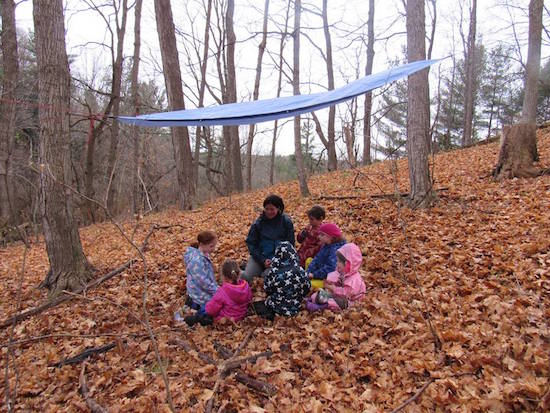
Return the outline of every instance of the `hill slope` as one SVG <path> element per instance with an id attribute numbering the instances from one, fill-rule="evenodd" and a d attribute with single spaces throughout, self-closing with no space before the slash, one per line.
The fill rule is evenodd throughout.
<path id="1" fill-rule="evenodd" d="M 394 173 L 388 161 L 355 171 L 341 171 L 311 178 L 311 193 L 336 199 L 301 199 L 296 182 L 242 195 L 218 199 L 193 212 L 168 211 L 142 220 L 134 231 L 135 222 L 124 223 L 124 229 L 140 245 L 153 223 L 168 226 L 153 232 L 146 255 L 148 268 L 148 312 L 168 374 L 173 398 L 177 411 L 202 411 L 215 385 L 217 369 L 201 360 L 195 351 L 186 352 L 173 341 L 181 337 L 204 353 L 216 359 L 215 341 L 235 350 L 252 329 L 254 334 L 241 355 L 270 350 L 274 356 L 243 367 L 242 372 L 276 386 L 278 393 L 270 398 L 237 383 L 231 375 L 222 382 L 214 408 L 224 404 L 226 411 L 389 411 L 419 393 L 406 408 L 412 411 L 533 411 L 549 388 L 550 248 L 550 175 L 530 180 L 493 181 L 489 176 L 498 152 L 496 143 L 436 155 L 434 173 L 440 196 L 438 205 L 429 211 L 412 211 L 397 206 L 391 199 L 371 195 L 393 192 L 395 183 L 404 192 L 408 187 L 406 159 L 398 162 Z M 252 315 L 239 324 L 190 329 L 172 326 L 171 315 L 181 302 L 185 281 L 181 254 L 200 229 L 215 229 L 221 238 L 213 260 L 217 266 L 226 258 L 246 259 L 244 239 L 264 196 L 271 192 L 281 194 L 298 230 L 306 224 L 306 210 L 317 202 L 327 208 L 328 220 L 340 224 L 348 240 L 358 243 L 365 255 L 362 270 L 369 291 L 362 304 L 345 313 L 300 314 L 290 319 L 278 318 L 273 324 Z M 141 262 L 87 294 L 88 300 L 76 299 L 20 323 L 15 329 L 14 359 L 10 361 L 10 389 L 18 379 L 16 410 L 51 411 L 88 411 L 79 389 L 80 365 L 55 368 L 47 366 L 86 349 L 116 342 L 116 348 L 90 359 L 85 370 L 92 398 L 113 411 L 142 411 L 167 410 L 163 382 L 153 349 L 140 324 L 129 313 L 142 315 L 143 267 Z M 99 271 L 104 274 L 137 254 L 111 224 L 100 224 L 80 230 L 86 255 Z M 4 316 L 14 313 L 24 249 L 20 244 L 0 249 L 0 313 Z M 28 251 L 22 291 L 22 309 L 41 303 L 45 293 L 35 289 L 49 267 L 42 239 Z M 539 153 L 545 167 L 550 166 L 550 134 L 548 130 L 539 131 Z M 10 328 L 0 330 L 1 354 L 0 369 L 4 370 Z M 428 320 L 442 343 L 438 352 Z M 257 299 L 262 295 L 260 282 L 255 285 Z M 5 401 L 5 387 L 2 379 L 0 397 Z"/>

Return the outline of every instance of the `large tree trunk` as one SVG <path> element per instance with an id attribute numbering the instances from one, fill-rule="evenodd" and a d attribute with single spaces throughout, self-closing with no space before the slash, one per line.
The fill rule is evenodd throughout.
<path id="1" fill-rule="evenodd" d="M 43 283 L 54 296 L 64 290 L 75 290 L 85 284 L 91 276 L 88 262 L 83 252 L 77 226 L 73 216 L 70 192 L 66 187 L 71 184 L 69 162 L 70 155 L 69 143 L 70 139 L 69 128 L 70 84 L 69 68 L 65 45 L 65 32 L 62 0 L 53 0 L 47 1 L 33 0 L 33 11 L 38 67 L 38 99 L 42 104 L 39 109 L 40 138 L 39 155 L 40 206 L 43 219 L 43 228 L 47 251 L 50 263 L 50 271 Z"/>
<path id="2" fill-rule="evenodd" d="M 326 47 L 326 64 L 327 70 L 328 90 L 334 90 L 334 73 L 332 53 L 332 46 L 328 20 L 328 0 L 323 0 L 323 10 L 322 8 L 323 25 Z M 336 154 L 335 139 L 335 106 L 330 106 L 329 110 L 327 130 L 327 138 L 328 170 L 333 171 L 337 170 L 338 163 Z"/>
<path id="3" fill-rule="evenodd" d="M 518 177 L 530 177 L 539 175 L 542 171 L 532 165 L 538 158 L 536 135 L 536 112 L 538 92 L 538 80 L 540 69 L 541 41 L 543 0 L 531 0 L 529 7 L 529 35 L 528 58 L 526 67 L 525 90 L 522 113 L 522 122 L 511 127 L 503 129 L 499 158 L 493 174 L 498 179 Z"/>
<path id="4" fill-rule="evenodd" d="M 139 83 L 139 69 L 141 38 L 141 22 L 142 6 L 143 0 L 136 0 L 135 8 L 134 29 L 134 46 L 131 76 L 131 95 L 132 105 L 136 116 L 140 114 Z M 141 186 L 139 181 L 140 169 L 140 157 L 141 139 L 139 127 L 133 127 L 133 157 L 132 180 L 132 203 L 133 215 L 139 215 L 142 210 Z"/>
<path id="5" fill-rule="evenodd" d="M 226 82 L 227 88 L 227 103 L 231 103 L 236 102 L 236 82 L 235 59 L 235 47 L 236 39 L 233 20 L 234 10 L 234 0 L 228 0 L 226 15 L 226 25 L 227 71 L 227 78 Z M 230 150 L 231 166 L 231 170 L 233 179 L 233 189 L 239 191 L 243 191 L 243 181 L 241 159 L 239 132 L 238 126 L 228 126 L 230 146 L 227 150 Z"/>
<path id="6" fill-rule="evenodd" d="M 256 72 L 253 95 L 253 99 L 254 101 L 258 99 L 262 65 L 262 61 L 267 42 L 268 13 L 269 11 L 269 0 L 265 0 L 262 33 L 262 39 L 258 47 L 258 54 L 257 59 Z M 246 189 L 251 191 L 252 185 L 252 149 L 255 130 L 255 124 L 250 124 L 246 148 Z"/>
<path id="7" fill-rule="evenodd" d="M 362 161 L 363 165 L 368 165 L 372 162 L 371 157 L 371 122 L 370 124 L 372 109 L 372 92 L 368 91 L 365 95 L 364 113 L 363 136 L 363 159 Z M 365 75 L 369 76 L 372 72 L 374 57 L 374 15 L 375 9 L 374 0 L 369 0 L 369 11 L 367 23 L 368 30 L 367 49 L 367 60 L 366 64 Z"/>
<path id="8" fill-rule="evenodd" d="M 108 177 L 107 207 L 109 212 L 115 216 L 118 212 L 116 205 L 117 189 L 116 180 L 116 165 L 119 136 L 119 123 L 117 119 L 120 111 L 122 75 L 123 67 L 123 50 L 128 10 L 127 4 L 127 0 L 123 0 L 121 7 L 121 22 L 119 27 L 118 17 L 118 13 L 115 13 L 116 31 L 117 37 L 116 56 L 113 62 L 112 75 L 113 89 L 112 87 L 113 103 L 113 121 L 111 129 L 111 136 L 108 160 Z"/>
<path id="9" fill-rule="evenodd" d="M 154 0 L 155 12 L 166 87 L 170 110 L 185 109 L 182 81 L 175 34 L 175 28 L 171 8 L 170 0 Z M 188 129 L 187 127 L 172 127 L 172 137 L 178 182 L 179 198 L 179 209 L 191 209 L 192 207 L 195 193 L 192 158 Z"/>
<path id="10" fill-rule="evenodd" d="M 294 26 L 293 63 L 293 89 L 294 95 L 300 95 L 300 63 L 299 59 L 300 43 L 300 28 L 301 6 L 301 0 L 295 0 L 294 17 Z M 295 153 L 296 165 L 301 195 L 305 197 L 310 195 L 307 183 L 307 177 L 304 165 L 301 144 L 301 127 L 300 116 L 296 116 L 294 119 L 294 133 Z"/>
<path id="11" fill-rule="evenodd" d="M 473 124 L 475 96 L 475 70 L 476 28 L 477 0 L 472 0 L 472 8 L 470 12 L 470 20 L 468 40 L 465 54 L 466 74 L 466 81 L 464 109 L 464 124 L 462 140 L 462 146 L 467 146 L 472 143 L 473 131 Z"/>
<path id="12" fill-rule="evenodd" d="M 16 226 L 20 221 L 14 204 L 15 198 L 13 168 L 11 159 L 14 147 L 15 137 L 16 109 L 16 90 L 19 73 L 17 42 L 15 16 L 15 5 L 13 0 L 0 0 L 0 9 L 2 25 L 1 36 L 1 45 L 3 61 L 2 72 L 2 101 L 0 105 L 0 222 L 6 222 Z"/>
<path id="13" fill-rule="evenodd" d="M 498 179 L 508 179 L 516 177 L 520 178 L 533 177 L 541 174 L 541 170 L 533 166 L 534 158 L 537 151 L 536 144 L 536 125 L 533 123 L 520 123 L 510 126 L 504 126 L 503 128 L 500 148 L 498 162 L 493 172 L 493 176 Z"/>
<path id="14" fill-rule="evenodd" d="M 428 69 L 425 69 L 408 77 L 408 101 L 407 124 L 407 147 L 409 168 L 410 190 L 410 207 L 429 207 L 433 202 L 435 197 L 430 176 L 428 157 L 430 151 L 429 126 L 430 128 L 429 109 Z M 424 0 L 407 0 L 406 9 L 407 49 L 408 62 L 412 62 L 425 59 L 425 15 Z"/>

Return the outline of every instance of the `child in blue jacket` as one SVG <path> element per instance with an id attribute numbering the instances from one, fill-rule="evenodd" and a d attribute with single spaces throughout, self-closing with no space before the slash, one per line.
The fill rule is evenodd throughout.
<path id="1" fill-rule="evenodd" d="M 324 287 L 324 281 L 329 273 L 335 271 L 337 262 L 336 251 L 341 247 L 347 243 L 343 236 L 342 232 L 336 224 L 332 223 L 324 223 L 319 228 L 319 238 L 323 245 L 308 267 L 307 271 L 310 279 L 312 279 L 312 288 L 318 289 Z"/>

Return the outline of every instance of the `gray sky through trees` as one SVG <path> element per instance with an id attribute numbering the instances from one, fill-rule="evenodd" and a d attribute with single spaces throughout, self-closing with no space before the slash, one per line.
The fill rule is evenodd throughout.
<path id="1" fill-rule="evenodd" d="M 101 43 L 110 43 L 105 21 L 83 1 L 68 0 L 65 13 L 68 53 L 75 59 L 71 67 L 71 74 L 76 77 L 99 80 L 104 77 L 110 60 L 109 52 Z M 368 2 L 363 0 L 329 0 L 328 14 L 333 42 L 335 85 L 339 87 L 355 79 L 365 65 Z M 481 0 L 478 5 L 478 38 L 488 49 L 500 42 L 521 46 L 521 59 L 526 60 L 528 0 L 514 0 L 514 7 L 507 8 L 501 5 L 506 0 Z M 237 81 L 237 101 L 252 100 L 257 47 L 261 39 L 262 2 L 250 0 L 235 0 L 235 14 Z M 301 60 L 301 90 L 303 94 L 325 91 L 327 86 L 325 64 L 316 48 L 311 43 L 310 38 L 322 50 L 324 46 L 322 18 L 307 10 L 321 11 L 322 0 L 303 1 Z M 403 4 L 401 0 L 377 0 L 375 7 L 375 53 L 373 73 L 386 69 L 390 60 L 405 59 L 403 51 L 406 42 Z M 462 21 L 463 30 L 467 33 L 469 0 L 437 0 L 437 21 L 433 59 L 449 56 L 454 47 L 456 55 L 463 53 L 459 29 Z M 195 86 L 190 72 L 199 70 L 198 63 L 186 57 L 182 44 L 190 34 L 192 24 L 196 37 L 201 36 L 204 17 L 199 1 L 173 1 L 172 5 L 176 27 L 179 32 L 178 43 L 188 109 L 195 107 L 195 100 L 190 92 Z M 142 21 L 142 62 L 140 70 L 140 81 L 154 80 L 163 88 L 158 40 L 154 18 L 153 1 L 145 0 Z M 279 37 L 276 33 L 282 26 L 285 0 L 273 0 L 270 7 L 269 33 L 259 99 L 273 98 L 276 93 L 277 71 L 269 54 L 276 56 Z M 267 154 L 270 148 L 272 123 L 258 124 L 253 153 Z M 32 30 L 32 1 L 22 1 L 15 10 L 19 30 Z M 282 128 L 277 150 L 281 154 L 293 153 L 291 125 Z M 125 44 L 125 57 L 129 61 L 132 51 L 133 13 L 130 13 Z M 431 71 L 431 97 L 437 84 L 434 80 L 437 73 L 447 71 L 453 62 L 449 59 Z M 542 65 L 549 56 L 548 38 L 543 35 Z M 293 95 L 291 82 L 286 78 L 281 96 Z M 431 21 L 430 8 L 426 5 L 426 26 L 429 33 Z M 337 119 L 342 116 L 346 108 L 343 103 L 336 108 Z M 204 105 L 216 104 L 214 99 L 207 93 Z M 248 127 L 240 127 L 241 141 L 245 140 Z M 288 43 L 286 60 L 290 63 L 292 46 Z M 340 138 L 338 144 L 339 156 L 345 149 Z M 317 113 L 321 120 L 326 119 L 326 109 Z M 462 17 L 458 4 L 464 3 Z M 511 23 L 515 22 L 516 41 Z M 361 35 L 365 36 L 365 43 L 360 42 Z M 212 74 L 211 83 L 216 84 Z M 374 112 L 377 103 L 374 97 Z M 289 66 L 287 73 L 291 75 Z"/>

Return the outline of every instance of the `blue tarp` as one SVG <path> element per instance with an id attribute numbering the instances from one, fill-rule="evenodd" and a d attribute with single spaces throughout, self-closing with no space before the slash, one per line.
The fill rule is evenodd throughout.
<path id="1" fill-rule="evenodd" d="M 291 117 L 328 107 L 360 95 L 428 67 L 440 61 L 441 59 L 418 61 L 361 78 L 337 89 L 320 93 L 293 96 L 238 103 L 233 103 L 203 108 L 156 113 L 132 117 L 118 116 L 119 121 L 139 126 L 157 127 L 188 126 L 237 125 L 258 123 L 282 118 Z"/>

